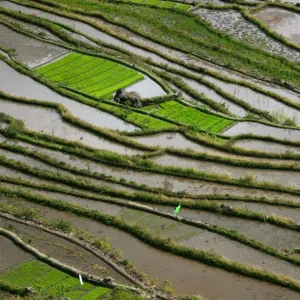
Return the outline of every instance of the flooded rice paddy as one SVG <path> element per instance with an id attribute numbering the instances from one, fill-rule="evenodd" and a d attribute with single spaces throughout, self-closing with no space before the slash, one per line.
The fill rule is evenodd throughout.
<path id="1" fill-rule="evenodd" d="M 230 136 L 234 136 L 242 134 L 250 134 L 267 137 L 268 136 L 279 139 L 295 141 L 299 141 L 300 139 L 300 130 L 296 129 L 288 129 L 276 127 L 254 122 L 239 122 L 233 126 L 223 132 L 224 135 Z"/>
<path id="2" fill-rule="evenodd" d="M 273 54 L 280 55 L 290 60 L 295 61 L 300 61 L 300 54 L 298 51 L 288 47 L 270 37 L 255 25 L 244 19 L 240 12 L 233 10 L 213 10 L 201 8 L 194 12 L 210 24 L 215 28 L 221 31 L 245 42 L 254 47 L 260 48 Z M 265 11 L 264 15 L 268 13 Z"/>
<path id="3" fill-rule="evenodd" d="M 151 160 L 163 166 L 177 166 L 182 168 L 191 169 L 197 170 L 197 171 L 228 176 L 228 178 L 233 178 L 238 179 L 247 176 L 251 176 L 260 183 L 264 182 L 277 184 L 299 188 L 300 186 L 300 172 L 280 171 L 264 169 L 256 168 L 252 168 L 236 167 L 225 164 L 217 163 L 209 161 L 202 161 L 194 159 L 183 158 L 175 156 L 169 155 L 164 155 Z"/>
<path id="4" fill-rule="evenodd" d="M 131 149 L 116 143 L 107 140 L 80 128 L 70 125 L 67 123 L 63 122 L 59 114 L 53 109 L 44 108 L 33 105 L 22 104 L 6 100 L 0 99 L 1 106 L 0 107 L 0 112 L 10 115 L 15 118 L 23 121 L 27 129 L 54 136 L 60 138 L 65 138 L 70 141 L 79 142 L 88 146 L 95 148 L 103 149 L 125 154 L 132 155 L 140 154 L 141 151 Z"/>
<path id="5" fill-rule="evenodd" d="M 282 228 L 277 226 L 266 223 L 231 217 L 225 215 L 214 213 L 198 210 L 194 210 L 183 207 L 181 211 L 180 215 L 184 217 L 202 221 L 217 225 L 228 229 L 235 230 L 240 233 L 246 236 L 255 240 L 259 241 L 265 245 L 272 247 L 281 251 L 285 250 L 299 247 L 300 243 L 299 239 L 300 233 L 296 231 Z M 153 206 L 165 212 L 172 212 L 173 208 L 159 205 Z"/>
<path id="6" fill-rule="evenodd" d="M 226 184 L 221 184 L 199 180 L 193 180 L 185 179 L 173 176 L 155 174 L 148 172 L 144 172 L 127 169 L 127 170 L 119 167 L 115 167 L 100 163 L 91 163 L 90 172 L 97 172 L 123 181 L 124 179 L 128 182 L 132 181 L 132 182 L 153 188 L 161 188 L 176 192 L 183 192 L 194 195 L 213 194 L 218 194 L 222 195 L 231 194 L 237 196 L 245 196 L 249 195 L 258 197 L 263 196 L 273 198 L 286 199 L 287 195 L 284 193 L 271 192 L 266 190 L 252 189 Z M 51 152 L 50 150 L 44 153 L 46 153 L 54 158 L 65 162 L 71 166 L 80 168 L 82 166 L 84 169 L 89 168 L 89 164 L 84 160 L 78 159 L 74 159 L 68 155 L 62 154 L 61 155 L 57 152 Z M 289 200 L 300 201 L 300 197 L 291 195 L 288 195 Z M 94 184 L 98 184 L 102 181 L 90 178 L 89 178 L 86 180 Z M 77 178 L 83 178 L 82 176 Z"/>
<path id="7" fill-rule="evenodd" d="M 291 208 L 282 206 L 263 204 L 265 203 L 256 203 L 248 201 L 231 201 L 221 200 L 219 201 L 215 201 L 218 203 L 228 205 L 232 207 L 233 208 L 242 208 L 251 211 L 255 212 L 262 213 L 268 216 L 274 215 L 278 216 L 295 221 L 296 223 L 300 223 L 300 209 L 298 208 Z"/>
<path id="8" fill-rule="evenodd" d="M 217 103 L 223 105 L 232 113 L 237 116 L 242 117 L 246 116 L 247 112 L 241 107 L 229 101 L 220 95 L 212 89 L 209 88 L 193 80 L 182 78 L 183 82 L 185 83 L 191 88 L 195 90 L 197 92 L 204 95 L 210 99 L 211 99 Z"/>
<path id="9" fill-rule="evenodd" d="M 255 14 L 255 16 L 262 21 L 274 31 L 278 33 L 292 42 L 296 44 L 300 45 L 300 15 L 295 12 L 290 11 L 274 7 L 269 7 L 262 10 Z"/>
<path id="10" fill-rule="evenodd" d="M 239 155 L 230 153 L 232 148 L 228 148 L 228 151 L 207 146 L 203 144 L 194 142 L 188 139 L 181 134 L 176 132 L 170 132 L 166 133 L 162 133 L 151 135 L 146 135 L 133 138 L 140 143 L 150 146 L 158 146 L 164 148 L 172 148 L 182 150 L 192 151 L 198 153 L 204 153 L 215 156 L 222 157 L 226 157 L 237 160 L 249 161 L 253 162 L 262 163 L 293 165 L 297 164 L 300 162 L 291 160 L 283 159 L 274 159 L 260 158 L 252 156 Z M 239 140 L 234 143 L 234 147 L 241 148 L 247 150 L 255 150 L 263 152 L 268 151 L 268 146 L 273 145 L 272 143 L 266 142 L 262 142 L 262 147 L 256 146 L 256 141 L 252 140 Z M 297 147 L 286 146 L 286 150 L 283 145 L 277 144 L 274 143 L 274 147 L 279 150 L 272 153 L 282 153 L 286 151 L 291 151 L 297 152 Z M 252 141 L 255 144 L 252 148 L 251 146 Z M 249 141 L 250 145 L 249 148 L 247 142 Z M 224 146 L 226 147 L 226 143 Z"/>
<path id="11" fill-rule="evenodd" d="M 239 140 L 233 144 L 236 146 L 243 149 L 252 150 L 264 152 L 275 153 L 293 153 L 298 155 L 300 151 L 300 147 L 297 147 L 285 145 L 277 143 L 262 141 L 250 139 L 245 139 L 247 140 Z"/>

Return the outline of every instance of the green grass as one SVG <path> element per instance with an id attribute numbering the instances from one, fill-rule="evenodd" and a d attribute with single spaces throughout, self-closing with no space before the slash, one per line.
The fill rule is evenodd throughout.
<path id="1" fill-rule="evenodd" d="M 76 299 L 95 300 L 106 293 L 110 292 L 110 289 L 102 287 L 96 287 L 89 283 L 84 282 L 84 284 L 80 286 L 79 279 L 71 276 L 63 272 L 53 268 L 39 261 L 30 261 L 20 265 L 4 274 L 0 276 L 0 280 L 13 288 L 23 288 L 27 286 L 31 286 L 38 292 L 46 296 L 60 297 L 65 296 L 71 299 L 71 300 Z"/>
<path id="2" fill-rule="evenodd" d="M 146 110 L 150 111 L 156 115 L 168 118 L 168 119 L 177 121 L 189 126 L 193 126 L 196 130 L 205 130 L 217 133 L 221 131 L 233 123 L 233 121 L 225 118 L 200 111 L 192 107 L 186 106 L 176 101 L 167 101 L 156 106 L 156 105 L 145 107 Z"/>
<path id="3" fill-rule="evenodd" d="M 58 84 L 83 92 L 92 96 L 101 98 L 111 94 L 120 88 L 126 87 L 144 78 L 143 75 L 134 70 L 114 62 L 100 58 L 76 53 L 72 53 L 64 57 L 59 60 L 37 69 L 37 71 L 48 79 Z"/>

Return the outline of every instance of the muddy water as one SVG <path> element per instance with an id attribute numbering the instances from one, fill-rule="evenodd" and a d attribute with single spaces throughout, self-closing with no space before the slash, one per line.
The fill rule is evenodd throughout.
<path id="1" fill-rule="evenodd" d="M 63 171 L 51 166 L 40 161 L 21 154 L 16 153 L 8 151 L 9 150 L 0 149 L 0 155 L 6 157 L 7 159 L 11 159 L 21 163 L 24 163 L 31 166 L 33 168 L 37 168 L 42 169 L 55 173 L 59 173 L 63 175 L 68 175 L 69 173 L 65 171 Z"/>
<path id="2" fill-rule="evenodd" d="M 0 175 L 3 176 L 8 176 L 12 178 L 21 178 L 22 180 L 26 180 L 34 183 L 39 184 L 53 183 L 54 182 L 42 180 L 33 176 L 28 175 L 17 171 L 6 167 L 0 164 Z"/>
<path id="3" fill-rule="evenodd" d="M 20 236 L 26 240 L 31 238 L 31 245 L 42 253 L 50 256 L 53 258 L 78 269 L 101 277 L 110 276 L 114 277 L 117 281 L 129 284 L 129 281 L 114 270 L 99 258 L 83 248 L 72 243 L 64 239 L 37 228 L 32 227 L 2 218 L 0 218 L 0 226 L 4 226 L 10 224 L 16 227 L 18 236 Z M 92 267 L 96 265 L 106 268 L 106 271 L 102 271 Z"/>
<path id="4" fill-rule="evenodd" d="M 285 139 L 295 141 L 299 141 L 300 139 L 300 130 L 286 129 L 262 124 L 254 122 L 239 122 L 233 126 L 223 132 L 224 135 L 230 136 L 234 136 L 242 134 L 250 134 L 262 136 L 270 136 L 279 139 Z"/>
<path id="5" fill-rule="evenodd" d="M 183 168 L 189 168 L 204 172 L 218 174 L 226 176 L 237 179 L 248 175 L 252 176 L 259 182 L 265 182 L 300 188 L 300 172 L 279 171 L 273 170 L 253 168 L 234 167 L 229 165 L 211 162 L 192 159 L 183 158 L 170 155 L 161 155 L 163 156 L 156 157 L 151 160 L 163 166 L 177 166 Z"/>
<path id="6" fill-rule="evenodd" d="M 60 162 L 64 162 L 76 168 L 94 172 L 94 167 L 95 163 L 92 161 L 86 160 L 57 151 L 32 145 L 32 144 L 21 142 L 17 142 L 13 141 L 12 144 L 20 146 L 31 151 L 36 151 L 42 154 L 45 154 L 56 160 Z M 99 186 L 99 185 L 122 191 L 135 191 L 135 189 L 127 187 L 121 184 L 113 183 L 107 181 L 84 176 L 76 176 L 76 178 L 84 180 L 92 183 Z M 55 169 L 55 173 L 61 173 L 71 175 L 75 178 L 73 172 L 72 174 L 67 171 L 61 172 L 61 169 Z M 28 164 L 27 156 L 22 157 L 22 156 L 18 159 Z M 46 164 L 41 168 L 48 170 L 48 164 Z M 35 159 L 31 165 L 36 165 L 36 161 Z M 11 152 L 9 155 L 13 155 Z M 14 156 L 15 160 L 17 156 Z M 32 178 L 29 175 L 28 178 Z"/>
<path id="7" fill-rule="evenodd" d="M 275 198 L 286 199 L 287 197 L 291 200 L 300 201 L 300 197 L 288 195 L 283 193 L 277 193 L 268 191 L 238 187 L 207 182 L 199 180 L 190 180 L 169 176 L 131 170 L 127 170 L 120 168 L 94 162 L 89 163 L 88 161 L 61 153 L 60 152 L 43 149 L 42 151 L 53 158 L 65 162 L 71 166 L 90 170 L 92 172 L 96 172 L 104 174 L 107 176 L 112 176 L 118 180 L 125 179 L 128 181 L 133 181 L 139 184 L 143 184 L 150 187 L 159 188 L 164 188 L 176 192 L 180 192 L 184 191 L 193 195 L 214 194 L 220 194 L 224 195 L 229 194 L 240 196 L 250 195 L 259 197 L 263 196 L 271 198 Z M 92 183 L 97 184 L 93 179 L 89 179 Z M 30 149 L 34 151 L 34 148 Z"/>
<path id="8" fill-rule="evenodd" d="M 185 68 L 176 64 L 171 63 L 160 56 L 133 46 L 100 31 L 91 26 L 78 21 L 72 20 L 58 16 L 35 9 L 25 7 L 6 1 L 1 1 L 1 6 L 11 9 L 31 14 L 34 13 L 38 16 L 46 18 L 50 20 L 63 23 L 73 27 L 82 32 L 88 35 L 99 39 L 113 45 L 121 47 L 133 53 L 141 56 L 145 58 L 150 58 L 157 63 L 166 64 L 181 70 Z M 242 79 L 247 81 L 264 87 L 265 83 L 253 79 L 243 75 L 230 72 L 223 68 L 207 62 L 197 59 L 194 57 L 160 45 L 133 33 L 127 30 L 105 22 L 99 19 L 92 19 L 94 21 L 106 26 L 111 29 L 124 35 L 130 40 L 141 43 L 149 49 L 155 49 L 164 54 L 171 55 L 184 62 L 193 64 L 194 66 L 203 67 L 222 74 L 234 79 Z M 267 89 L 283 94 L 285 96 L 289 97 L 289 95 L 294 96 L 294 94 L 284 89 L 271 86 Z M 257 95 L 257 98 L 262 98 L 263 95 L 251 91 Z M 296 94 L 295 97 L 299 97 Z M 246 101 L 246 99 L 240 98 L 242 99 Z"/>
<path id="9" fill-rule="evenodd" d="M 290 208 L 282 206 L 272 205 L 253 203 L 255 202 L 239 201 L 225 201 L 221 200 L 219 201 L 215 201 L 221 204 L 222 203 L 229 205 L 232 207 L 243 208 L 251 211 L 258 212 L 262 213 L 268 216 L 274 214 L 281 217 L 288 218 L 300 223 L 300 209 L 298 208 Z"/>
<path id="10" fill-rule="evenodd" d="M 50 135 L 71 141 L 79 142 L 91 147 L 113 151 L 119 153 L 131 155 L 141 154 L 141 151 L 128 148 L 119 144 L 106 140 L 78 127 L 73 126 L 63 122 L 59 114 L 53 109 L 44 108 L 32 105 L 22 104 L 6 100 L 0 100 L 0 112 L 10 115 L 17 119 L 24 121 L 25 127 L 31 130 Z"/>
<path id="11" fill-rule="evenodd" d="M 15 54 L 18 59 L 31 68 L 49 61 L 67 52 L 65 49 L 49 44 L 40 41 L 21 34 L 14 31 L 4 25 L 0 24 L 0 44 L 4 47 L 8 49 L 12 49 L 12 48 L 16 50 Z"/>
<path id="12" fill-rule="evenodd" d="M 185 150 L 190 149 L 196 152 L 205 153 L 210 154 L 215 156 L 231 158 L 233 159 L 257 162 L 266 162 L 274 164 L 279 164 L 294 165 L 299 161 L 294 161 L 282 159 L 269 159 L 253 157 L 249 156 L 237 155 L 210 147 L 198 144 L 186 138 L 179 133 L 175 132 L 168 133 L 164 133 L 152 135 L 147 135 L 133 138 L 140 143 L 145 144 L 151 146 L 158 146 L 166 148 L 170 148 L 171 147 Z M 237 141 L 234 145 L 240 148 L 245 148 L 248 150 L 247 146 L 243 147 L 244 141 L 246 145 L 249 140 L 241 141 L 242 142 Z M 249 150 L 258 150 L 264 151 L 264 149 L 257 148 L 253 148 L 249 147 Z M 296 152 L 297 147 L 290 147 L 286 147 L 291 150 Z M 273 143 L 265 143 L 267 148 L 269 144 L 271 145 Z M 275 147 L 278 145 L 274 143 Z M 269 152 L 275 152 L 274 150 Z M 265 147 L 264 144 L 262 148 Z"/>
<path id="13" fill-rule="evenodd" d="M 273 7 L 269 7 L 262 10 L 255 14 L 255 18 L 256 17 L 265 23 L 273 30 L 293 42 L 300 45 L 300 15 L 295 12 Z"/>
<path id="14" fill-rule="evenodd" d="M 297 147 L 285 145 L 277 143 L 261 141 L 257 140 L 245 139 L 247 140 L 239 140 L 233 144 L 238 147 L 249 150 L 254 150 L 264 152 L 277 153 L 281 153 L 292 152 L 298 155 L 300 151 L 300 147 Z"/>
<path id="15" fill-rule="evenodd" d="M 0 274 L 4 273 L 17 266 L 30 260 L 34 260 L 34 256 L 24 251 L 13 243 L 12 241 L 7 238 L 3 236 L 0 236 Z"/>
<path id="16" fill-rule="evenodd" d="M 194 294 L 200 294 L 211 299 L 216 299 L 220 297 L 224 299 L 251 300 L 263 300 L 267 299 L 278 300 L 298 300 L 300 294 L 277 286 L 229 273 L 220 269 L 214 268 L 154 249 L 142 243 L 128 234 L 120 231 L 112 227 L 106 226 L 94 221 L 83 218 L 79 218 L 72 214 L 58 211 L 19 199 L 17 200 L 12 199 L 6 200 L 4 199 L 0 202 L 8 204 L 16 204 L 22 207 L 30 207 L 40 210 L 41 215 L 46 218 L 51 219 L 63 218 L 70 221 L 74 228 L 78 228 L 86 230 L 98 237 L 108 235 L 113 246 L 122 250 L 123 257 L 129 259 L 138 270 L 158 279 L 161 283 L 165 278 L 169 278 L 178 293 L 187 295 Z"/>
<path id="17" fill-rule="evenodd" d="M 123 186 L 119 184 L 114 184 L 106 181 L 93 178 L 85 176 L 75 176 L 72 172 L 64 171 L 60 169 L 51 166 L 47 164 L 26 156 L 19 154 L 0 149 L 0 155 L 2 155 L 9 159 L 26 164 L 33 168 L 37 168 L 45 171 L 67 176 L 73 179 L 100 187 L 106 187 L 122 191 L 134 191 L 133 189 Z M 57 185 L 56 181 L 47 180 L 43 180 L 37 179 L 33 176 L 28 175 L 5 167 L 0 170 L 0 174 L 3 175 L 12 177 L 16 178 L 17 177 L 28 180 L 35 183 L 51 183 Z M 38 147 L 35 151 L 39 151 Z M 54 156 L 53 159 L 58 158 Z"/>
<path id="18" fill-rule="evenodd" d="M 265 33 L 252 23 L 247 21 L 242 17 L 241 13 L 234 10 L 213 10 L 202 8 L 194 12 L 197 14 L 215 28 L 221 31 L 245 42 L 252 46 L 260 48 L 273 54 L 280 55 L 290 60 L 296 61 L 300 61 L 300 53 L 296 50 L 288 47 L 271 38 Z"/>
<path id="19" fill-rule="evenodd" d="M 63 161 L 74 167 L 90 170 L 92 172 L 96 172 L 104 174 L 107 176 L 112 176 L 118 180 L 124 180 L 131 181 L 151 187 L 156 188 L 164 188 L 176 192 L 180 192 L 184 191 L 193 195 L 214 194 L 220 194 L 224 195 L 229 194 L 240 196 L 244 196 L 249 195 L 258 197 L 263 196 L 271 198 L 275 198 L 284 199 L 288 198 L 289 200 L 298 202 L 300 201 L 300 197 L 286 194 L 254 189 L 250 189 L 228 185 L 224 185 L 220 184 L 207 182 L 199 180 L 191 180 L 183 179 L 172 176 L 159 175 L 149 173 L 123 169 L 99 163 L 92 162 L 64 154 L 56 151 L 52 151 L 47 149 L 41 151 L 59 161 Z M 96 185 L 102 184 L 102 181 L 97 179 L 81 177 L 76 177 L 84 179 Z M 132 189 L 123 187 L 123 190 L 135 191 Z M 121 190 L 120 185 L 115 185 L 115 188 Z M 31 148 L 31 150 L 39 150 L 39 148 Z M 22 146 L 26 146 L 26 144 L 21 144 Z"/>
<path id="20" fill-rule="evenodd" d="M 97 109 L 62 96 L 56 93 L 50 89 L 38 83 L 29 77 L 22 75 L 2 61 L 0 59 L 0 90 L 8 94 L 20 97 L 24 97 L 58 103 L 63 105 L 76 117 L 92 125 L 114 130 L 133 131 L 137 129 L 137 127 L 107 113 L 101 111 Z"/>
<path id="21" fill-rule="evenodd" d="M 95 210 L 105 214 L 107 214 L 115 216 L 119 214 L 124 208 L 124 206 L 112 204 L 105 203 L 100 201 L 90 200 L 86 198 L 79 197 L 56 192 L 52 192 L 44 191 L 32 188 L 23 187 L 19 185 L 3 183 L 1 185 L 11 190 L 15 190 L 22 189 L 26 191 L 31 191 L 32 193 L 55 199 L 80 206 L 91 210 Z M 117 199 L 120 200 L 122 199 Z"/>
<path id="22" fill-rule="evenodd" d="M 281 228 L 271 224 L 242 219 L 229 217 L 221 214 L 217 214 L 204 211 L 198 211 L 190 209 L 186 209 L 183 207 L 180 211 L 180 215 L 189 218 L 206 222 L 230 229 L 235 230 L 248 237 L 256 240 L 261 242 L 266 245 L 277 249 L 282 251 L 288 249 L 300 246 L 300 233 L 292 230 Z M 158 205 L 154 206 L 160 209 L 167 212 L 173 212 L 175 208 Z"/>

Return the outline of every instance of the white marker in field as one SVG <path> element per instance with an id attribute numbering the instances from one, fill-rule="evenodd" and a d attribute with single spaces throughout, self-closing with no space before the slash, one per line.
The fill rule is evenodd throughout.
<path id="1" fill-rule="evenodd" d="M 79 279 L 82 286 L 83 284 L 82 275 L 80 274 L 79 273 Z"/>

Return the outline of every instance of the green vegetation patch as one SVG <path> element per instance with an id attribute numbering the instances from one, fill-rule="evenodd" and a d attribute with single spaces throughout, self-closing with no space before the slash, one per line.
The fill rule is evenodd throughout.
<path id="1" fill-rule="evenodd" d="M 210 131 L 215 133 L 220 132 L 230 125 L 235 121 L 201 111 L 197 109 L 180 103 L 176 101 L 168 101 L 158 105 L 154 105 L 145 107 L 146 110 L 151 112 L 159 116 L 167 118 L 171 120 L 177 121 L 192 127 L 198 130 L 205 130 Z"/>
<path id="2" fill-rule="evenodd" d="M 143 79 L 143 75 L 134 70 L 122 65 L 109 60 L 77 53 L 72 53 L 46 66 L 45 65 L 35 70 L 50 80 L 60 85 L 68 87 L 85 93 L 92 96 L 100 98 L 111 94 L 120 88 L 124 88 L 131 85 L 139 80 Z"/>
<path id="3" fill-rule="evenodd" d="M 64 296 L 70 298 L 71 300 L 76 299 L 84 299 L 95 300 L 106 293 L 110 292 L 110 289 L 102 287 L 98 287 L 86 282 L 82 285 L 80 285 L 79 279 L 71 276 L 63 272 L 53 268 L 39 261 L 30 261 L 20 265 L 4 274 L 0 276 L 0 281 L 8 285 L 13 288 L 22 289 L 26 287 L 32 287 L 37 291 L 47 296 L 60 297 Z"/>

